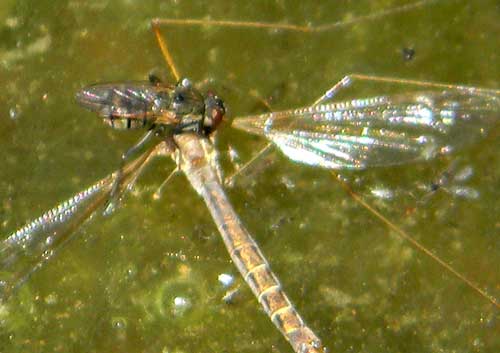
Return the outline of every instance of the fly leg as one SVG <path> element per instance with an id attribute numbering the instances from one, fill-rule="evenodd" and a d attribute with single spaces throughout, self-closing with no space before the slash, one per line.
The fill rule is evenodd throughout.
<path id="1" fill-rule="evenodd" d="M 159 28 L 160 26 L 160 20 L 154 18 L 151 22 L 151 26 L 157 40 L 159 47 L 166 62 L 171 72 L 174 77 L 177 83 L 180 79 L 180 75 L 176 67 L 172 56 L 168 48 L 166 40 L 162 35 Z"/>
<path id="2" fill-rule="evenodd" d="M 107 202 L 105 207 L 104 214 L 108 214 L 112 213 L 116 206 L 119 200 L 120 190 L 121 185 L 123 180 L 123 168 L 132 157 L 139 151 L 143 150 L 146 145 L 154 138 L 157 133 L 157 129 L 153 127 L 133 146 L 124 153 L 122 154 L 120 164 L 115 176 L 109 198 Z"/>
<path id="3" fill-rule="evenodd" d="M 169 174 L 156 190 L 152 196 L 154 200 L 158 200 L 162 197 L 164 189 L 171 179 L 181 171 L 180 166 L 182 161 L 181 159 L 182 157 L 173 139 L 166 139 L 163 143 L 163 148 L 162 155 L 167 155 L 171 156 L 174 161 L 176 162 L 176 166 Z"/>

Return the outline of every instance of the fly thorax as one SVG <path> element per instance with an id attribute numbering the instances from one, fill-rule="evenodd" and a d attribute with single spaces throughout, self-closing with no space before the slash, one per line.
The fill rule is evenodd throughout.
<path id="1" fill-rule="evenodd" d="M 221 100 L 214 95 L 209 93 L 205 99 L 201 93 L 194 87 L 188 79 L 182 79 L 176 86 L 171 96 L 172 103 L 171 108 L 176 121 L 178 120 L 176 131 L 181 132 L 190 131 L 207 134 L 211 132 L 220 121 L 225 111 Z"/>
<path id="2" fill-rule="evenodd" d="M 152 113 L 156 115 L 159 115 L 171 109 L 172 99 L 166 91 L 162 91 L 157 93 L 155 98 L 152 100 L 151 109 Z"/>

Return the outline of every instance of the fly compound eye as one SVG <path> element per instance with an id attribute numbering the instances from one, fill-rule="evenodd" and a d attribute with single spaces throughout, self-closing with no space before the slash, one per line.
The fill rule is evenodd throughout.
<path id="1" fill-rule="evenodd" d="M 174 97 L 174 103 L 179 104 L 183 103 L 185 100 L 185 96 L 181 93 L 177 93 Z"/>
<path id="2" fill-rule="evenodd" d="M 209 92 L 205 100 L 205 114 L 204 125 L 205 129 L 208 134 L 214 131 L 221 122 L 225 114 L 225 109 L 223 101 L 213 93 Z"/>
<path id="3" fill-rule="evenodd" d="M 221 109 L 225 111 L 225 108 L 223 102 L 219 97 L 215 96 L 214 99 L 214 104 L 216 108 Z"/>

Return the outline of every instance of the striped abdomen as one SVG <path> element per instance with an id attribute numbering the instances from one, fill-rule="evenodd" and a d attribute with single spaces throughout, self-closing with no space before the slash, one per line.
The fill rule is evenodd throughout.
<path id="1" fill-rule="evenodd" d="M 214 220 L 234 263 L 274 324 L 289 342 L 296 353 L 317 353 L 325 351 L 319 339 L 304 322 L 282 289 L 280 282 L 271 270 L 269 264 L 259 249 L 255 241 L 244 227 L 227 199 L 212 165 L 211 165 L 206 151 L 210 151 L 211 145 L 207 140 L 193 134 L 182 134 L 174 137 L 176 143 L 182 154 L 181 167 L 193 187 L 203 198 Z"/>

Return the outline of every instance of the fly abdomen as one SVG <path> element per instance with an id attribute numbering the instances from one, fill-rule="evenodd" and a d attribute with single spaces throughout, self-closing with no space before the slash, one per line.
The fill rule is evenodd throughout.
<path id="1" fill-rule="evenodd" d="M 150 125 L 148 120 L 145 115 L 143 118 L 124 118 L 120 117 L 111 116 L 103 119 L 103 121 L 108 125 L 115 129 L 120 130 L 137 129 L 141 129 L 146 127 Z M 154 119 L 150 119 L 152 124 L 153 120 Z"/>

